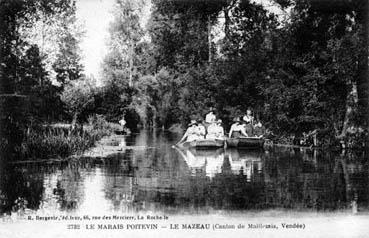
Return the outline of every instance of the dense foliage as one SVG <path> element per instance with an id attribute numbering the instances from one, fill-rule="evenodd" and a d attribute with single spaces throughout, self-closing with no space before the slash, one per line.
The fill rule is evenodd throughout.
<path id="1" fill-rule="evenodd" d="M 267 6 L 248 0 L 191 0 L 187 1 L 169 0 L 115 0 L 113 16 L 109 31 L 108 52 L 102 64 L 102 87 L 97 87 L 90 78 L 84 76 L 78 44 L 83 33 L 76 21 L 76 6 L 74 0 L 47 1 L 0 0 L 0 27 L 1 45 L 0 49 L 1 139 L 2 152 L 8 154 L 27 137 L 26 131 L 34 125 L 52 121 L 67 120 L 77 123 L 86 122 L 89 117 L 96 114 L 103 115 L 108 121 L 117 122 L 124 116 L 129 128 L 145 127 L 159 127 L 168 128 L 174 125 L 186 125 L 190 119 L 203 117 L 210 106 L 215 107 L 217 115 L 229 126 L 233 117 L 242 115 L 249 106 L 253 109 L 255 118 L 260 119 L 278 138 L 290 141 L 310 132 L 317 132 L 320 143 L 329 145 L 339 143 L 362 146 L 368 136 L 368 27 L 367 0 L 333 2 L 309 0 L 270 0 L 270 4 L 281 11 L 269 11 Z M 151 6 L 148 12 L 148 2 Z"/>
<path id="2" fill-rule="evenodd" d="M 276 135 L 294 138 L 317 129 L 322 143 L 331 144 L 348 137 L 349 128 L 357 128 L 364 140 L 367 135 L 365 115 L 367 106 L 360 104 L 360 95 L 366 95 L 366 87 L 360 75 L 368 68 L 360 68 L 367 43 L 363 33 L 365 22 L 361 17 L 364 7 L 363 2 L 328 7 L 318 2 L 310 1 L 274 1 L 275 6 L 280 6 L 287 15 L 287 8 L 291 9 L 288 17 L 281 20 L 278 16 L 261 5 L 248 0 L 236 1 L 174 1 L 154 0 L 147 26 L 141 26 L 137 16 L 142 9 L 142 5 L 136 5 L 134 10 L 123 17 L 116 17 L 112 25 L 111 36 L 113 49 L 117 49 L 116 43 L 125 50 L 133 45 L 134 55 L 130 58 L 121 57 L 117 51 L 113 50 L 107 56 L 104 67 L 108 87 L 112 84 L 117 85 L 118 80 L 123 87 L 116 89 L 125 92 L 127 102 L 124 110 L 134 109 L 143 125 L 161 126 L 168 127 L 175 123 L 185 124 L 191 116 L 195 118 L 203 117 L 210 105 L 216 107 L 218 115 L 229 124 L 232 117 L 241 115 L 249 107 L 253 108 L 256 117 L 262 120 Z M 126 9 L 130 1 L 118 1 L 118 15 Z M 215 40 L 214 29 L 223 32 L 221 39 Z M 133 33 L 136 37 L 133 44 L 128 41 L 116 40 L 129 38 Z M 128 78 L 133 81 L 127 85 Z"/>
<path id="3" fill-rule="evenodd" d="M 78 43 L 79 32 L 71 29 L 76 21 L 75 14 L 76 8 L 74 0 L 48 1 L 41 0 L 33 1 L 16 0 L 14 1 L 0 0 L 0 7 L 0 104 L 0 121 L 1 157 L 11 157 L 17 151 L 22 142 L 26 140 L 27 132 L 32 126 L 65 118 L 66 114 L 60 96 L 64 83 L 79 78 L 82 70 L 79 60 Z"/>

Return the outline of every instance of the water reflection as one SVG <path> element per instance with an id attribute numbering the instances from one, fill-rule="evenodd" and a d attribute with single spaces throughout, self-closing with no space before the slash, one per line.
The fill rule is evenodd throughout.
<path id="1" fill-rule="evenodd" d="M 172 213 L 210 213 L 215 210 L 225 210 L 229 211 L 255 209 L 282 209 L 298 211 L 323 211 L 350 210 L 354 213 L 367 212 L 369 207 L 369 167 L 365 155 L 350 155 L 286 148 L 273 148 L 268 151 L 251 151 L 234 149 L 204 150 L 184 150 L 172 148 L 172 144 L 178 139 L 175 135 L 157 132 L 118 137 L 109 145 L 122 147 L 119 153 L 102 158 L 83 158 L 67 162 L 48 164 L 33 163 L 29 164 L 0 164 L 0 212 L 8 214 L 15 212 L 19 213 L 32 211 L 49 213 L 72 212 L 91 214 L 112 212 L 131 213 L 143 211 L 156 211 Z"/>
<path id="2" fill-rule="evenodd" d="M 234 149 L 235 148 L 231 149 L 227 149 L 226 153 L 228 155 L 233 173 L 243 175 L 245 175 L 248 182 L 251 182 L 252 179 L 257 179 L 262 173 L 263 169 L 262 158 L 264 155 L 264 153 L 259 151 L 249 151 Z"/>
<path id="3" fill-rule="evenodd" d="M 191 173 L 191 175 L 196 176 L 200 174 L 213 178 L 217 173 L 221 173 L 221 169 L 224 162 L 224 149 L 210 150 L 204 150 L 188 149 L 184 150 L 174 147 L 181 156 L 186 163 Z"/>

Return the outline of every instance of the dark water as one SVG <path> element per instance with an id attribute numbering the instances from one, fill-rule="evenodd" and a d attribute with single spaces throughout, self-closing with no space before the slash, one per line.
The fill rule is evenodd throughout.
<path id="1" fill-rule="evenodd" d="M 179 139 L 177 135 L 161 132 L 153 133 L 141 132 L 143 133 L 128 136 L 120 141 L 112 141 L 111 146 L 125 146 L 120 153 L 104 158 L 87 158 L 66 162 L 15 164 L 0 165 L 0 214 L 9 214 L 21 211 L 49 213 L 67 212 L 87 214 L 113 212 L 163 212 L 171 214 L 211 213 L 219 211 L 233 212 L 275 210 L 299 212 L 309 212 L 356 211 L 366 213 L 369 209 L 369 170 L 368 161 L 363 154 L 355 154 L 345 155 L 323 151 L 313 151 L 285 148 L 273 148 L 267 151 L 228 150 L 179 150 L 172 148 L 172 144 Z"/>

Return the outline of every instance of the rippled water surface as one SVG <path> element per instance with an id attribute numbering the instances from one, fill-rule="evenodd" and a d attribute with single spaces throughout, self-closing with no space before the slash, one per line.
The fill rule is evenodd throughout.
<path id="1" fill-rule="evenodd" d="M 333 211 L 356 212 L 367 212 L 369 207 L 369 163 L 363 154 L 344 154 L 286 148 L 274 148 L 263 151 L 252 151 L 232 149 L 206 150 L 182 150 L 171 147 L 180 136 L 164 132 L 143 132 L 110 141 L 110 146 L 121 146 L 121 152 L 102 158 L 84 158 L 67 162 L 2 164 L 0 170 L 0 211 L 2 215 L 22 211 L 55 214 L 60 212 L 85 214 L 114 212 L 112 213 L 164 212 L 170 214 L 190 214 L 199 213 L 260 211 L 277 210 L 299 212 L 311 211 L 324 213 Z"/>

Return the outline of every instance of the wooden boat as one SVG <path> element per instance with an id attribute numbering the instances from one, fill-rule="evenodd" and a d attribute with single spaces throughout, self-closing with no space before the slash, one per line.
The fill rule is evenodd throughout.
<path id="1" fill-rule="evenodd" d="M 263 139 L 265 138 L 251 137 L 240 137 L 238 138 L 228 138 L 226 139 L 227 147 L 248 148 L 263 148 L 265 140 Z"/>
<path id="2" fill-rule="evenodd" d="M 225 142 L 224 140 L 214 139 L 199 139 L 201 140 L 196 140 L 188 142 L 184 142 L 183 145 L 183 147 L 193 147 L 197 149 L 204 149 L 219 148 L 223 148 L 225 144 Z"/>

